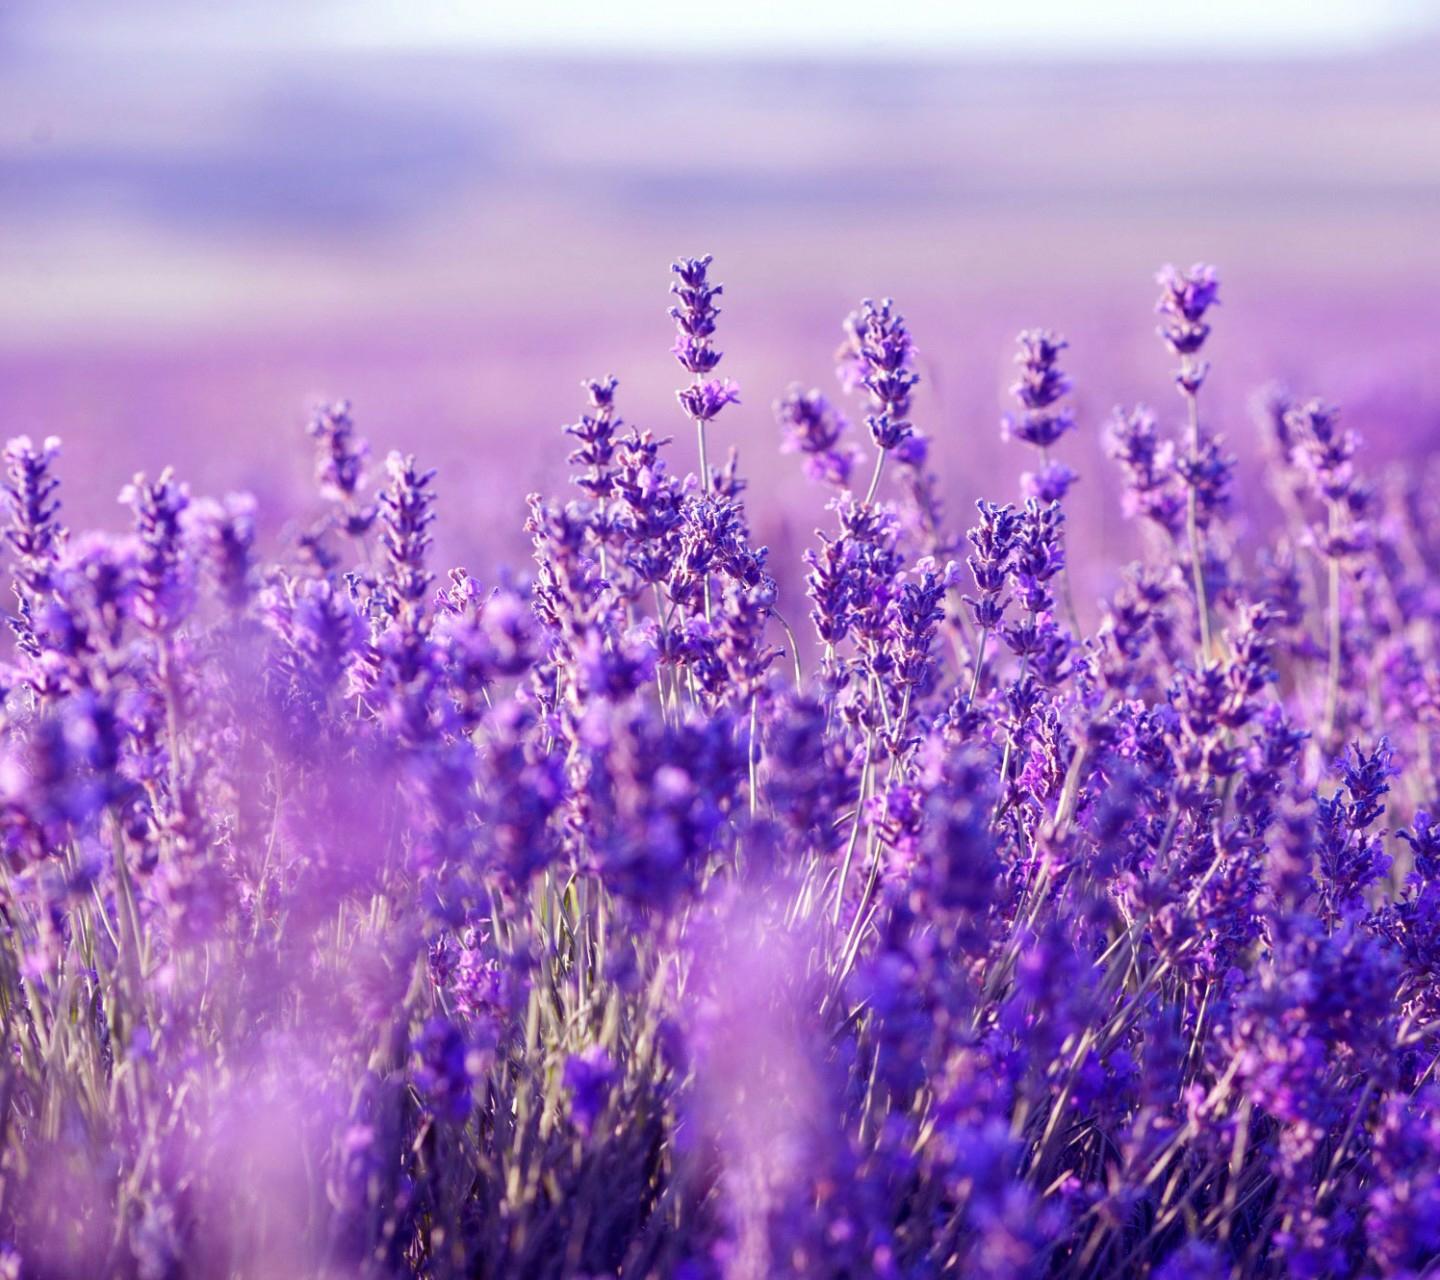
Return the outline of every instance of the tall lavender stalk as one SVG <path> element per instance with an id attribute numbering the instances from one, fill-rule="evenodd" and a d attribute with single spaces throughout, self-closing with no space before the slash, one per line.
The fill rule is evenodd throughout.
<path id="1" fill-rule="evenodd" d="M 867 298 L 845 323 L 846 339 L 840 350 L 840 377 L 847 390 L 862 386 L 868 394 L 871 411 L 864 420 L 878 454 L 864 502 L 873 503 L 878 492 L 886 457 L 914 436 L 914 427 L 908 420 L 911 394 L 920 377 L 912 369 L 916 351 L 903 317 L 896 311 L 892 299 L 883 299 L 878 304 Z"/>
<path id="2" fill-rule="evenodd" d="M 1022 408 L 1018 415 L 1006 415 L 1003 432 L 1035 449 L 1041 462 L 1037 471 L 1021 477 L 1028 497 L 1047 504 L 1062 501 L 1078 476 L 1067 466 L 1051 461 L 1051 449 L 1076 426 L 1073 410 L 1058 403 L 1071 390 L 1071 379 L 1059 368 L 1059 356 L 1070 345 L 1059 335 L 1048 330 L 1033 329 L 1020 332 L 1015 360 L 1021 370 L 1020 378 L 1010 389 Z M 1067 571 L 1062 577 L 1062 588 L 1069 618 L 1077 632 L 1079 628 Z"/>
<path id="3" fill-rule="evenodd" d="M 1197 464 L 1202 457 L 1205 443 L 1199 413 L 1198 395 L 1210 368 L 1207 361 L 1197 358 L 1211 330 L 1203 317 L 1218 300 L 1219 282 L 1215 267 L 1197 263 L 1184 273 L 1168 263 L 1155 278 L 1163 291 L 1155 309 L 1165 319 L 1158 333 L 1181 364 L 1174 380 L 1186 404 L 1188 425 L 1188 457 Z M 1212 653 L 1210 605 L 1205 580 L 1205 558 L 1200 521 L 1198 487 L 1187 479 L 1186 522 L 1202 658 L 1208 660 Z"/>
<path id="4" fill-rule="evenodd" d="M 1324 505 L 1326 523 L 1314 532 L 1314 543 L 1326 565 L 1328 654 L 1321 739 L 1330 750 L 1337 745 L 1343 641 L 1341 590 L 1343 564 L 1365 550 L 1370 536 L 1363 514 L 1369 498 L 1355 476 L 1352 460 L 1360 442 L 1353 432 L 1341 428 L 1338 411 L 1317 399 L 1292 408 L 1285 416 L 1285 424 L 1292 435 L 1311 488 Z"/>
<path id="5" fill-rule="evenodd" d="M 66 534 L 59 520 L 58 479 L 53 473 L 53 465 L 60 452 L 60 440 L 55 437 L 47 438 L 38 449 L 27 435 L 11 439 L 4 449 L 5 480 L 3 492 L 9 518 L 3 535 L 14 556 L 14 587 L 19 615 L 11 622 L 22 650 L 34 658 L 40 651 L 34 632 L 36 611 L 50 590 L 57 555 Z"/>
<path id="6" fill-rule="evenodd" d="M 709 378 L 721 360 L 723 354 L 714 348 L 713 341 L 719 309 L 714 301 L 723 291 L 723 285 L 708 283 L 708 268 L 714 257 L 707 255 L 700 258 L 680 258 L 670 268 L 676 277 L 669 289 L 679 302 L 668 310 L 679 332 L 672 351 L 682 367 L 692 375 L 692 384 L 676 393 L 683 411 L 696 425 L 702 492 L 710 495 L 713 482 L 707 451 L 707 427 L 725 406 L 739 401 L 739 389 L 728 379 Z"/>

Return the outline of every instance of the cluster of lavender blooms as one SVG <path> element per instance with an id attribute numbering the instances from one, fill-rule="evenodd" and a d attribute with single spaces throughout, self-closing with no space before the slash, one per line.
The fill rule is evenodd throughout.
<path id="1" fill-rule="evenodd" d="M 782 601 L 765 547 L 754 544 L 737 457 L 712 468 L 705 451 L 737 389 L 714 378 L 718 288 L 703 257 L 674 265 L 681 409 L 699 436 L 698 473 L 664 435 L 623 423 L 615 378 L 585 382 L 568 499 L 529 499 L 534 571 L 491 584 L 434 564 L 435 474 L 395 453 L 376 476 L 346 403 L 316 413 L 317 509 L 264 560 L 249 499 L 202 500 L 168 472 L 128 485 L 129 535 L 71 534 L 61 524 L 58 441 L 11 440 L 3 459 L 15 601 L 0 734 L 4 872 L 0 892 L 0 1274 L 13 1277 L 523 1276 L 528 1277 L 1420 1277 L 1440 1265 L 1440 843 L 1434 755 L 1440 710 L 1440 520 L 1424 483 L 1373 477 L 1334 408 L 1271 390 L 1261 403 L 1279 515 L 1238 526 L 1227 502 L 1233 465 L 1201 411 L 1214 270 L 1161 273 L 1161 339 L 1178 359 L 1183 415 L 1127 406 L 1108 428 L 1125 500 L 1149 540 L 1086 629 L 1066 599 L 1065 503 L 1075 475 L 1050 455 L 1077 422 L 1057 334 L 1022 333 L 1010 436 L 1038 452 L 1039 468 L 956 527 L 938 498 L 909 330 L 892 302 L 865 302 L 846 324 L 839 383 L 855 409 L 797 387 L 776 404 L 785 444 L 831 496 L 806 564 L 805 602 Z"/>

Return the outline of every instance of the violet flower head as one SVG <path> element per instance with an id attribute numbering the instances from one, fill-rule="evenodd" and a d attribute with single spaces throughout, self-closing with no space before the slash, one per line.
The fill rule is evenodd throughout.
<path id="1" fill-rule="evenodd" d="M 665 579 L 672 569 L 683 519 L 684 485 L 668 471 L 661 453 L 670 440 L 632 430 L 618 445 L 615 490 L 618 501 L 614 519 L 625 540 L 625 562 L 642 584 L 649 585 Z"/>
<path id="2" fill-rule="evenodd" d="M 1381 1275 L 1418 1276 L 1432 1268 L 1440 1253 L 1440 1090 L 1432 1083 L 1411 1096 L 1403 1089 L 1383 1104 L 1374 1150 L 1375 1175 L 1368 1198 L 1367 1231 L 1370 1255 Z"/>
<path id="3" fill-rule="evenodd" d="M 1024 495 L 1046 504 L 1063 500 L 1079 476 L 1073 469 L 1061 462 L 1053 461 L 1036 471 L 1022 473 L 1021 485 Z"/>
<path id="4" fill-rule="evenodd" d="M 1048 330 L 1034 329 L 1023 331 L 1018 337 L 1019 350 L 1015 358 L 1021 369 L 1020 379 L 1010 389 L 1021 405 L 1022 411 L 1018 417 L 1008 415 L 1003 423 L 1006 435 L 1020 440 L 1043 452 L 1048 451 L 1076 425 L 1073 413 L 1069 408 L 1056 408 L 1057 403 L 1071 388 L 1070 378 L 1059 369 L 1059 354 L 1069 345 L 1064 339 Z"/>
<path id="5" fill-rule="evenodd" d="M 1183 484 L 1195 492 L 1196 525 L 1202 530 L 1207 529 L 1229 506 L 1233 473 L 1238 459 L 1224 451 L 1220 437 L 1203 436 L 1197 450 L 1184 452 L 1175 462 L 1175 469 Z"/>
<path id="6" fill-rule="evenodd" d="M 1173 444 L 1161 437 L 1155 415 L 1147 407 L 1139 406 L 1127 413 L 1117 408 L 1107 431 L 1107 449 L 1110 457 L 1120 463 L 1126 479 L 1125 507 L 1128 513 L 1144 517 L 1173 537 L 1178 536 L 1185 520 L 1185 498 L 1180 494 Z"/>
<path id="7" fill-rule="evenodd" d="M 1063 510 L 1057 502 L 1043 505 L 1034 499 L 1029 499 L 1020 515 L 1011 570 L 1014 580 L 1017 599 L 1027 611 L 1033 614 L 1046 612 L 1054 606 L 1054 595 L 1049 582 L 1063 569 L 1065 561 L 1062 533 L 1064 521 Z"/>
<path id="8" fill-rule="evenodd" d="M 875 446 L 885 452 L 899 447 L 914 433 L 908 418 L 911 394 L 920 377 L 912 371 L 915 350 L 903 317 L 895 310 L 893 300 L 886 298 L 878 304 L 869 299 L 863 300 L 860 309 L 850 315 L 845 323 L 846 339 L 839 352 L 839 374 L 846 391 L 859 386 L 867 389 L 875 412 L 865 419 Z"/>
<path id="9" fill-rule="evenodd" d="M 1267 446 L 1281 463 L 1289 464 L 1294 461 L 1295 442 L 1289 419 L 1295 404 L 1289 389 L 1281 382 L 1271 382 L 1260 388 L 1251 399 L 1251 415 Z"/>
<path id="10" fill-rule="evenodd" d="M 578 1130 L 587 1137 L 591 1134 L 607 1105 L 616 1081 L 616 1068 L 611 1056 L 601 1045 L 595 1045 L 578 1054 L 572 1054 L 566 1060 L 563 1073 L 563 1082 L 570 1095 L 570 1115 Z"/>
<path id="11" fill-rule="evenodd" d="M 1000 622 L 1005 610 L 1004 592 L 1020 534 L 1022 517 L 1011 504 L 999 505 L 980 500 L 977 504 L 981 522 L 969 531 L 968 537 L 975 551 L 967 561 L 974 577 L 978 594 L 976 598 L 965 596 L 965 602 L 971 609 L 976 625 L 983 629 L 993 628 Z"/>
<path id="12" fill-rule="evenodd" d="M 225 606 L 235 612 L 244 611 L 255 589 L 253 554 L 256 502 L 253 495 L 247 494 L 228 494 L 222 503 L 211 499 L 201 499 L 191 504 L 182 517 L 185 528 L 195 539 L 214 579 Z"/>
<path id="13" fill-rule="evenodd" d="M 184 549 L 184 515 L 190 504 L 189 488 L 175 480 L 172 470 L 167 467 L 153 483 L 140 473 L 120 494 L 120 501 L 132 508 L 140 551 L 136 575 L 135 614 L 141 628 L 153 637 L 167 637 L 181 624 L 193 604 L 194 568 Z"/>
<path id="14" fill-rule="evenodd" d="M 585 472 L 572 477 L 573 482 L 593 499 L 603 502 L 613 494 L 614 484 L 616 434 L 624 424 L 616 414 L 614 400 L 618 381 L 613 375 L 602 379 L 591 379 L 581 384 L 588 393 L 589 411 L 583 414 L 578 423 L 568 425 L 563 429 L 580 443 L 570 454 L 568 460 L 572 465 L 584 466 Z"/>
<path id="15" fill-rule="evenodd" d="M 436 1116 L 455 1122 L 464 1122 L 473 1106 L 474 1057 L 460 1028 L 448 1018 L 437 1016 L 428 1020 L 412 1044 L 417 1064 L 414 1073 L 415 1084 L 428 1109 Z"/>
<path id="16" fill-rule="evenodd" d="M 677 396 L 682 408 L 688 417 L 699 422 L 711 422 L 726 405 L 739 403 L 739 388 L 728 379 L 701 382 L 678 391 Z"/>
<path id="17" fill-rule="evenodd" d="M 16 588 L 32 603 L 48 590 L 50 573 L 65 533 L 57 518 L 61 502 L 55 497 L 60 481 L 53 475 L 53 465 L 60 452 L 60 440 L 55 437 L 47 438 L 38 449 L 27 435 L 8 440 L 4 450 L 5 479 L 3 493 L 9 516 L 4 537 L 16 557 Z"/>
<path id="18" fill-rule="evenodd" d="M 1397 772 L 1390 740 L 1382 736 L 1368 754 L 1357 745 L 1349 746 L 1339 762 L 1342 786 L 1333 796 L 1316 798 L 1317 854 L 1322 902 L 1328 917 L 1332 920 L 1360 907 L 1365 890 L 1388 871 L 1391 860 L 1384 850 L 1383 836 L 1369 830 L 1384 813 L 1384 797 L 1390 791 L 1389 781 Z"/>
<path id="19" fill-rule="evenodd" d="M 426 568 L 426 556 L 433 539 L 429 531 L 434 519 L 434 470 L 420 471 L 413 456 L 392 451 L 385 464 L 391 483 L 380 496 L 382 542 L 389 570 L 389 581 L 399 613 L 412 620 L 418 619 L 433 576 Z"/>
<path id="20" fill-rule="evenodd" d="M 713 302 L 724 292 L 721 284 L 711 285 L 708 280 L 708 268 L 713 259 L 711 254 L 700 258 L 683 258 L 672 264 L 671 271 L 677 278 L 670 286 L 670 292 L 679 299 L 679 304 L 670 306 L 669 313 L 679 332 L 673 351 L 683 368 L 700 378 L 708 374 L 718 365 L 722 353 L 713 350 L 710 339 L 714 336 L 719 309 Z"/>
<path id="21" fill-rule="evenodd" d="M 897 608 L 896 631 L 895 678 L 900 687 L 924 686 L 932 671 L 931 651 L 936 630 L 945 613 L 941 605 L 944 594 L 958 584 L 959 568 L 953 561 L 939 567 L 931 557 L 916 564 L 916 578 L 902 586 Z"/>
<path id="22" fill-rule="evenodd" d="M 1164 318 L 1158 333 L 1175 355 L 1189 358 L 1201 350 L 1210 332 L 1210 327 L 1204 318 L 1210 307 L 1218 302 L 1219 282 L 1217 269 L 1205 264 L 1196 264 L 1187 271 L 1181 271 L 1169 263 L 1157 273 L 1156 280 L 1162 291 L 1155 310 Z"/>
<path id="23" fill-rule="evenodd" d="M 1434 820 L 1429 809 L 1416 810 L 1411 829 L 1398 832 L 1399 837 L 1411 845 L 1415 874 L 1423 881 L 1433 881 L 1440 885 L 1440 824 Z"/>
<path id="24" fill-rule="evenodd" d="M 1338 409 L 1318 399 L 1312 399 L 1287 411 L 1284 420 L 1293 442 L 1292 455 L 1298 458 L 1317 495 L 1327 502 L 1342 503 L 1348 499 L 1356 484 L 1352 460 L 1360 444 L 1355 433 L 1341 427 Z"/>
<path id="25" fill-rule="evenodd" d="M 840 442 L 849 423 L 835 406 L 818 390 L 803 391 L 799 386 L 792 386 L 783 397 L 775 402 L 774 409 L 777 420 L 784 432 L 781 448 L 783 452 L 804 454 L 806 475 L 813 480 L 846 489 L 858 458 L 857 450 Z"/>
<path id="26" fill-rule="evenodd" d="M 369 449 L 368 443 L 356 434 L 350 402 L 342 399 L 316 409 L 307 428 L 308 433 L 316 442 L 316 480 L 322 495 L 338 503 L 354 503 L 364 486 Z"/>
<path id="27" fill-rule="evenodd" d="M 831 537 L 817 530 L 820 547 L 807 549 L 804 554 L 808 572 L 806 576 L 807 593 L 813 605 L 810 615 L 821 641 L 831 646 L 839 644 L 849 633 L 853 615 L 855 588 L 855 573 L 859 557 L 853 543 L 842 537 Z"/>
<path id="28" fill-rule="evenodd" d="M 700 258 L 682 258 L 672 264 L 672 272 L 676 277 L 669 289 L 679 302 L 668 309 L 679 334 L 672 350 L 680 364 L 695 377 L 692 385 L 676 393 L 685 414 L 700 424 L 712 421 L 727 404 L 739 402 L 739 389 L 728 379 L 718 380 L 707 377 L 719 364 L 723 354 L 715 349 L 712 342 L 719 310 L 714 301 L 723 291 L 723 285 L 709 283 L 708 269 L 713 257 L 706 255 Z M 708 476 L 701 478 L 708 487 Z"/>

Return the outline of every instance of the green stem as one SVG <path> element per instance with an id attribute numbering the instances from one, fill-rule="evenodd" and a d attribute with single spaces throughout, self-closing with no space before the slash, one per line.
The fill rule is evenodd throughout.
<path id="1" fill-rule="evenodd" d="M 865 500 L 865 505 L 869 505 L 874 501 L 882 475 L 887 451 L 882 449 L 877 452 L 876 464 Z"/>

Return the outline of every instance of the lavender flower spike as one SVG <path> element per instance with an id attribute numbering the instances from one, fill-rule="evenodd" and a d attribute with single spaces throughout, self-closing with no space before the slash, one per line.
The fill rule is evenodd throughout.
<path id="1" fill-rule="evenodd" d="M 11 439 L 4 448 L 5 479 L 3 494 L 10 518 L 3 534 L 15 557 L 14 586 L 20 615 L 13 622 L 21 649 L 36 654 L 33 635 L 34 613 L 50 589 L 56 556 L 66 534 L 57 517 L 61 505 L 55 495 L 60 485 L 51 468 L 60 451 L 60 439 L 50 436 L 38 450 L 27 435 Z"/>
<path id="2" fill-rule="evenodd" d="M 776 401 L 774 408 L 777 420 L 785 432 L 781 447 L 782 452 L 804 454 L 806 474 L 813 480 L 846 488 L 858 456 L 853 446 L 842 445 L 841 441 L 848 424 L 845 418 L 819 390 L 802 391 L 799 386 L 792 386 L 783 398 Z"/>
<path id="3" fill-rule="evenodd" d="M 1067 407 L 1057 407 L 1059 401 L 1071 388 L 1070 378 L 1059 368 L 1058 359 L 1068 343 L 1058 335 L 1044 329 L 1030 329 L 1019 334 L 1016 361 L 1021 367 L 1020 379 L 1010 388 L 1022 407 L 1019 415 L 1007 415 L 1003 424 L 1004 435 L 1021 441 L 1037 449 L 1042 466 L 1038 473 L 1026 473 L 1022 479 L 1027 495 L 1043 501 L 1057 501 L 1063 498 L 1076 477 L 1071 468 L 1051 462 L 1049 450 L 1076 426 L 1073 411 Z"/>
<path id="4" fill-rule="evenodd" d="M 1215 267 L 1198 263 L 1185 273 L 1168 264 L 1155 277 L 1163 292 L 1155 308 L 1164 320 L 1157 332 L 1180 362 L 1175 384 L 1186 400 L 1189 426 L 1187 454 L 1178 461 L 1177 470 L 1187 487 L 1186 526 L 1202 659 L 1210 659 L 1212 628 L 1204 565 L 1207 550 L 1201 518 L 1201 496 L 1198 490 L 1202 484 L 1223 492 L 1223 479 L 1217 484 L 1217 464 L 1223 473 L 1229 468 L 1202 430 L 1198 406 L 1198 393 L 1209 371 L 1207 362 L 1196 359 L 1211 331 L 1204 318 L 1211 306 L 1218 304 L 1219 280 Z"/>
<path id="5" fill-rule="evenodd" d="M 684 412 L 696 425 L 699 448 L 702 491 L 709 495 L 713 482 L 707 456 L 706 427 L 728 403 L 739 403 L 739 389 L 728 379 L 712 379 L 707 377 L 719 364 L 723 353 L 715 350 L 712 342 L 719 310 L 713 302 L 723 291 L 723 285 L 708 283 L 708 268 L 713 259 L 710 254 L 699 258 L 682 258 L 673 263 L 671 269 L 676 278 L 669 289 L 679 302 L 669 308 L 669 314 L 676 324 L 678 335 L 672 350 L 682 367 L 693 375 L 692 385 L 677 392 L 677 397 Z"/>
<path id="6" fill-rule="evenodd" d="M 860 309 L 852 313 L 845 322 L 846 339 L 839 352 L 839 375 L 846 390 L 861 386 L 868 392 L 873 412 L 864 420 L 879 454 L 866 502 L 874 501 L 886 454 L 903 446 L 915 433 L 908 419 L 911 393 L 920 380 L 912 367 L 916 351 L 903 317 L 896 311 L 892 299 L 885 298 L 878 305 L 870 299 L 863 300 Z"/>

